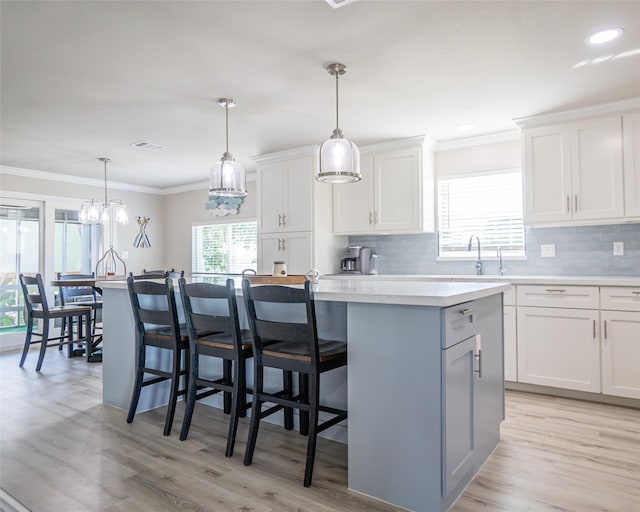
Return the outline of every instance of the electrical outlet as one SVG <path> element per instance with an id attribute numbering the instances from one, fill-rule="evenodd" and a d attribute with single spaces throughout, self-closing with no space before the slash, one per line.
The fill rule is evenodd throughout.
<path id="1" fill-rule="evenodd" d="M 614 256 L 623 256 L 624 254 L 624 242 L 613 242 L 613 252 Z"/>
<path id="2" fill-rule="evenodd" d="M 555 244 L 544 244 L 542 245 L 541 246 L 541 257 L 555 257 Z"/>
<path id="3" fill-rule="evenodd" d="M 128 258 L 128 251 L 122 251 L 121 253 L 121 257 L 123 260 L 127 260 Z"/>

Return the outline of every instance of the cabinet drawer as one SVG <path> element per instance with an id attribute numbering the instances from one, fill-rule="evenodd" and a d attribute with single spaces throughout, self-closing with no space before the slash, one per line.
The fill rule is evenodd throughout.
<path id="1" fill-rule="evenodd" d="M 599 296 L 598 287 L 594 286 L 576 286 L 554 285 L 517 285 L 517 298 L 518 306 L 555 307 L 585 309 L 599 309 Z"/>
<path id="2" fill-rule="evenodd" d="M 443 331 L 445 335 L 442 341 L 442 348 L 448 348 L 472 336 L 478 334 L 479 325 L 475 300 L 474 301 L 456 305 L 445 309 L 443 319 L 444 324 Z"/>
<path id="3" fill-rule="evenodd" d="M 504 292 L 503 297 L 503 303 L 504 305 L 515 306 L 516 304 L 516 287 L 512 285 L 512 286 L 508 291 Z"/>
<path id="4" fill-rule="evenodd" d="M 609 310 L 628 311 L 640 311 L 640 287 L 600 287 L 600 299 L 601 309 Z"/>

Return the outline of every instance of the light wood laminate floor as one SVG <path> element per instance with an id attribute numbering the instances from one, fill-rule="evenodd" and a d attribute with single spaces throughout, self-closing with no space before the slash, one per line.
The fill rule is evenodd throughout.
<path id="1" fill-rule="evenodd" d="M 130 426 L 125 421 L 125 412 L 101 404 L 101 365 L 66 358 L 63 353 L 49 349 L 41 375 L 34 372 L 35 354 L 31 352 L 24 369 L 18 369 L 18 353 L 0 354 L 0 487 L 35 512 L 80 511 L 126 512 L 149 511 L 173 512 L 179 510 L 215 512 L 318 511 L 395 511 L 399 509 L 347 490 L 347 446 L 323 439 L 319 439 L 313 485 L 308 490 L 302 486 L 306 441 L 302 436 L 263 423 L 252 467 L 242 465 L 247 429 L 247 420 L 241 420 L 234 458 L 224 458 L 227 418 L 217 408 L 197 407 L 188 441 L 180 443 L 178 434 L 184 408 L 180 404 L 171 437 L 162 437 L 163 409 L 140 414 Z M 523 393 L 507 392 L 507 418 L 502 427 L 502 442 L 454 507 L 453 512 L 504 511 L 640 512 L 640 410 Z"/>

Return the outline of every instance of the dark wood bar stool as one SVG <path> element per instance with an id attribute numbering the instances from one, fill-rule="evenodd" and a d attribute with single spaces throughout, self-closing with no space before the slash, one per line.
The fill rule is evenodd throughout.
<path id="1" fill-rule="evenodd" d="M 262 411 L 262 402 L 272 402 L 282 407 L 299 409 L 301 417 L 301 434 L 307 429 L 306 420 L 308 416 L 308 436 L 304 486 L 311 486 L 317 434 L 347 418 L 347 411 L 319 405 L 320 374 L 347 365 L 347 351 L 346 342 L 318 339 L 315 306 L 309 280 L 305 284 L 304 289 L 281 286 L 251 286 L 249 280 L 243 279 L 243 293 L 253 339 L 254 363 L 254 386 L 249 435 L 244 461 L 245 466 L 251 464 L 256 443 L 260 420 L 273 413 L 278 407 Z M 264 372 L 265 367 L 276 368 L 299 373 L 302 392 L 294 397 L 264 392 L 263 388 Z M 281 305 L 301 304 L 306 314 L 306 323 L 296 323 L 285 320 L 289 316 Z M 320 410 L 335 416 L 319 425 L 318 417 Z M 272 343 L 267 346 L 264 342 L 268 340 Z"/>
<path id="2" fill-rule="evenodd" d="M 92 345 L 98 345 L 102 338 L 96 340 L 96 331 L 98 328 L 98 310 L 102 310 L 103 303 L 101 294 L 99 294 L 95 287 L 89 286 L 59 286 L 60 305 L 75 305 L 92 307 L 91 326 Z M 62 281 L 91 280 L 95 280 L 95 274 L 59 273 L 57 275 L 57 280 Z M 66 318 L 62 319 L 61 335 L 66 334 L 67 324 Z M 92 354 L 88 354 L 88 360 Z"/>
<path id="3" fill-rule="evenodd" d="M 186 389 L 179 390 L 180 376 L 188 375 L 189 363 L 189 345 L 186 327 L 181 328 L 178 318 L 172 280 L 167 277 L 161 284 L 147 279 L 136 280 L 131 274 L 127 279 L 129 293 L 136 329 L 136 375 L 132 397 L 127 417 L 127 423 L 131 423 L 135 415 L 142 388 L 166 381 L 170 381 L 170 393 L 163 435 L 169 435 L 171 431 L 177 400 L 180 395 L 186 394 Z M 172 355 L 172 371 L 148 367 L 146 363 L 146 347 L 155 347 L 170 351 Z M 156 376 L 145 380 L 145 374 L 150 374 Z M 181 370 L 184 355 L 185 370 Z"/>
<path id="4" fill-rule="evenodd" d="M 74 305 L 55 306 L 49 307 L 41 274 L 37 273 L 35 277 L 27 276 L 20 274 L 19 278 L 25 302 L 27 327 L 24 346 L 19 366 L 23 366 L 31 344 L 40 343 L 40 351 L 35 371 L 40 371 L 44 360 L 46 348 L 56 346 L 69 345 L 70 356 L 73 351 L 73 343 L 81 341 L 85 346 L 85 351 L 91 344 L 90 323 L 92 308 L 88 306 Z M 73 338 L 73 329 L 69 329 L 68 333 L 59 336 L 49 337 L 50 319 L 67 319 L 71 322 L 73 318 L 78 318 L 78 334 L 83 332 L 83 321 L 86 326 L 84 330 L 85 334 L 83 340 Z M 42 319 L 42 332 L 35 331 L 34 326 L 37 319 Z M 38 336 L 38 340 L 33 341 L 32 336 Z"/>
<path id="5" fill-rule="evenodd" d="M 233 279 L 228 279 L 225 286 L 206 283 L 195 283 L 187 284 L 184 278 L 180 278 L 179 285 L 189 336 L 190 357 L 188 390 L 186 400 L 186 409 L 181 432 L 180 439 L 185 440 L 188 435 L 196 401 L 219 392 L 224 392 L 224 413 L 231 413 L 225 455 L 231 457 L 233 452 L 239 417 L 245 416 L 248 407 L 246 399 L 246 360 L 252 356 L 251 336 L 249 331 L 240 329 L 234 284 Z M 204 377 L 201 371 L 200 359 L 206 357 L 221 359 L 222 365 L 222 377 Z M 209 332 L 214 334 L 198 334 Z"/>

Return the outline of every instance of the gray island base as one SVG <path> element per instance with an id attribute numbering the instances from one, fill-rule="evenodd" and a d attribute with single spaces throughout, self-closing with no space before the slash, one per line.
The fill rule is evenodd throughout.
<path id="1" fill-rule="evenodd" d="M 410 510 L 428 512 L 447 511 L 470 482 L 499 442 L 500 424 L 504 417 L 503 338 L 502 292 L 509 290 L 510 284 L 455 282 L 366 282 L 355 280 L 321 280 L 315 289 L 320 335 L 348 341 L 348 366 L 346 372 L 338 372 L 322 382 L 323 402 L 341 407 L 348 401 L 348 428 L 339 425 L 327 431 L 328 436 L 348 443 L 348 485 L 350 489 Z M 101 282 L 104 292 L 103 402 L 124 409 L 128 407 L 133 382 L 135 353 L 133 320 L 125 282 Z M 139 411 L 166 404 L 167 390 L 149 388 L 141 397 Z"/>

